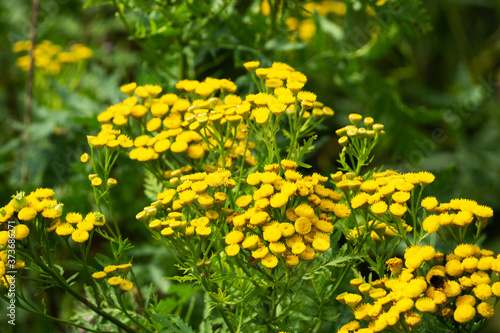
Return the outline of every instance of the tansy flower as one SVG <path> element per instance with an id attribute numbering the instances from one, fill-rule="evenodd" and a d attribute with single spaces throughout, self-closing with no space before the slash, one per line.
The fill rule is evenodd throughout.
<path id="1" fill-rule="evenodd" d="M 58 235 L 62 236 L 66 236 L 72 234 L 75 230 L 75 229 L 71 224 L 67 223 L 63 223 L 58 226 L 57 227 L 55 231 Z"/>
<path id="2" fill-rule="evenodd" d="M 404 203 L 410 199 L 410 193 L 408 192 L 399 191 L 397 192 L 392 194 L 392 198 L 395 202 L 400 203 Z"/>
<path id="3" fill-rule="evenodd" d="M 388 208 L 387 204 L 383 201 L 379 201 L 371 205 L 371 207 L 370 207 L 373 213 L 380 215 L 382 215 L 386 212 Z"/>
<path id="4" fill-rule="evenodd" d="M 471 320 L 475 317 L 476 311 L 474 307 L 466 304 L 466 305 L 457 306 L 453 316 L 454 316 L 455 321 L 460 322 L 458 323 L 463 323 L 467 322 Z"/>
<path id="5" fill-rule="evenodd" d="M 295 228 L 291 223 L 285 222 L 284 223 L 280 223 L 279 227 L 281 231 L 283 237 L 288 237 L 292 236 L 295 232 Z"/>
<path id="6" fill-rule="evenodd" d="M 225 235 L 225 240 L 226 244 L 230 245 L 239 243 L 244 240 L 244 235 L 241 231 L 235 230 L 234 230 Z"/>
<path id="7" fill-rule="evenodd" d="M 469 273 L 472 273 L 477 270 L 478 261 L 480 261 L 477 258 L 473 257 L 466 257 L 462 262 L 462 266 L 463 270 Z"/>
<path id="8" fill-rule="evenodd" d="M 89 239 L 89 235 L 88 231 L 79 229 L 76 229 L 72 234 L 72 239 L 76 242 L 81 243 L 86 241 Z"/>
<path id="9" fill-rule="evenodd" d="M 421 316 L 417 313 L 413 312 L 406 312 L 405 315 L 405 323 L 409 325 L 409 326 L 413 326 L 417 325 L 420 321 L 421 320 Z"/>
<path id="10" fill-rule="evenodd" d="M 451 276 L 456 277 L 458 277 L 462 275 L 463 274 L 463 270 L 461 262 L 458 260 L 451 260 L 446 263 L 446 273 Z"/>
<path id="11" fill-rule="evenodd" d="M 459 211 L 454 217 L 452 222 L 454 225 L 461 226 L 466 226 L 470 224 L 473 220 L 473 218 L 474 218 L 472 213 L 468 211 Z"/>
<path id="12" fill-rule="evenodd" d="M 474 306 L 476 302 L 474 296 L 470 295 L 462 295 L 456 298 L 455 305 L 458 307 L 463 305 L 467 305 Z"/>
<path id="13" fill-rule="evenodd" d="M 19 224 L 15 226 L 13 230 L 15 240 L 21 240 L 27 237 L 28 236 L 30 231 L 28 227 L 24 224 Z"/>
<path id="14" fill-rule="evenodd" d="M 240 249 L 240 245 L 238 244 L 230 244 L 232 245 L 228 245 L 225 249 L 225 251 L 228 256 L 235 256 L 239 253 Z"/>
<path id="15" fill-rule="evenodd" d="M 478 246 L 473 244 L 460 244 L 458 245 L 457 245 L 454 251 L 454 254 L 462 258 L 465 258 L 471 256 L 480 256 L 480 250 Z"/>
<path id="16" fill-rule="evenodd" d="M 198 235 L 202 237 L 206 237 L 206 236 L 210 235 L 211 231 L 211 228 L 207 226 L 197 226 L 195 230 Z"/>
<path id="17" fill-rule="evenodd" d="M 311 230 L 311 221 L 306 217 L 299 217 L 295 222 L 295 226 L 294 224 L 295 230 L 296 232 L 302 235 L 308 234 Z"/>
<path id="18" fill-rule="evenodd" d="M 263 246 L 253 251 L 252 252 L 252 256 L 256 259 L 261 259 L 265 257 L 268 253 L 269 251 L 268 247 L 264 246 Z"/>
<path id="19" fill-rule="evenodd" d="M 473 209 L 473 213 L 479 218 L 485 219 L 489 218 L 493 216 L 493 211 L 491 208 L 491 207 L 480 205 L 479 205 Z"/>
<path id="20" fill-rule="evenodd" d="M 299 263 L 299 259 L 298 256 L 294 255 L 287 255 L 286 258 L 286 265 L 289 266 L 295 266 Z"/>
<path id="21" fill-rule="evenodd" d="M 473 288 L 473 292 L 476 297 L 481 300 L 487 300 L 492 294 L 492 290 L 490 285 L 488 284 L 481 284 Z"/>
<path id="22" fill-rule="evenodd" d="M 432 299 L 428 297 L 424 297 L 420 298 L 416 301 L 415 306 L 419 311 L 424 312 L 428 312 L 432 313 L 436 311 L 437 310 L 437 306 L 436 305 Z"/>
<path id="23" fill-rule="evenodd" d="M 269 221 L 270 220 L 270 216 L 269 215 L 267 212 L 258 212 L 250 218 L 250 223 L 254 225 L 261 225 Z"/>
<path id="24" fill-rule="evenodd" d="M 120 285 L 123 280 L 123 278 L 119 276 L 115 276 L 110 278 L 106 281 L 112 286 L 116 286 Z"/>
<path id="25" fill-rule="evenodd" d="M 286 205 L 288 201 L 288 197 L 286 194 L 280 193 L 276 193 L 271 197 L 270 202 L 271 207 L 276 208 L 280 208 Z"/>
<path id="26" fill-rule="evenodd" d="M 397 217 L 401 217 L 406 213 L 407 209 L 406 205 L 405 205 L 398 203 L 392 203 L 389 208 L 390 212 L 395 216 Z"/>
<path id="27" fill-rule="evenodd" d="M 29 221 L 36 217 L 37 213 L 37 211 L 33 208 L 29 206 L 28 206 L 21 209 L 18 214 L 18 219 L 24 221 Z"/>
<path id="28" fill-rule="evenodd" d="M 431 196 L 424 198 L 421 203 L 421 206 L 428 211 L 432 211 L 437 207 L 438 203 L 437 199 L 434 197 Z"/>
<path id="29" fill-rule="evenodd" d="M 252 61 L 244 63 L 244 67 L 250 72 L 255 72 L 255 70 L 259 67 L 260 63 L 259 61 Z"/>
<path id="30" fill-rule="evenodd" d="M 119 288 L 124 291 L 130 291 L 133 287 L 133 283 L 131 281 L 124 279 L 120 282 Z"/>
<path id="31" fill-rule="evenodd" d="M 267 254 L 263 259 L 262 257 L 261 262 L 265 267 L 269 268 L 273 268 L 278 264 L 278 260 L 277 257 L 271 254 Z"/>
<path id="32" fill-rule="evenodd" d="M 491 318 L 494 314 L 494 309 L 489 303 L 483 302 L 477 306 L 477 312 L 482 316 L 485 318 Z"/>
<path id="33" fill-rule="evenodd" d="M 306 217 L 311 218 L 315 216 L 314 211 L 312 207 L 306 204 L 302 204 L 302 205 L 297 206 L 294 211 L 299 217 Z"/>
<path id="34" fill-rule="evenodd" d="M 266 241 L 271 242 L 276 242 L 281 238 L 282 234 L 280 229 L 278 225 L 274 226 L 272 226 L 265 228 L 263 235 L 263 237 Z"/>
<path id="35" fill-rule="evenodd" d="M 245 237 L 241 245 L 244 249 L 251 250 L 255 249 L 258 245 L 259 241 L 259 236 L 257 235 L 252 235 Z"/>
<path id="36" fill-rule="evenodd" d="M 433 233 L 437 232 L 440 226 L 440 220 L 438 216 L 436 215 L 430 215 L 426 217 L 422 224 L 423 229 L 428 233 Z"/>
<path id="37" fill-rule="evenodd" d="M 285 252 L 286 251 L 286 247 L 283 243 L 279 242 L 273 242 L 269 244 L 269 250 L 274 254 L 281 254 Z"/>
<path id="38" fill-rule="evenodd" d="M 82 215 L 79 213 L 73 212 L 69 212 L 71 213 L 67 213 L 65 217 L 67 223 L 75 224 L 82 221 L 83 219 Z"/>
<path id="39" fill-rule="evenodd" d="M 365 203 L 367 203 L 370 196 L 369 194 L 364 192 L 361 192 L 359 193 L 351 199 L 351 206 L 354 210 L 355 209 L 362 207 Z"/>
<path id="40" fill-rule="evenodd" d="M 105 272 L 101 271 L 95 273 L 94 274 L 93 272 L 92 277 L 97 280 L 101 280 L 105 278 L 108 275 Z"/>
<path id="41" fill-rule="evenodd" d="M 330 242 L 324 239 L 319 238 L 315 238 L 312 244 L 313 248 L 320 252 L 324 252 L 330 248 Z"/>
<path id="42" fill-rule="evenodd" d="M 346 304 L 352 307 L 353 307 L 360 303 L 362 299 L 361 295 L 349 293 L 346 295 L 345 295 L 343 299 Z"/>
<path id="43" fill-rule="evenodd" d="M 417 176 L 420 182 L 421 183 L 426 185 L 431 183 L 435 180 L 435 176 L 432 173 L 424 171 L 422 171 L 418 173 Z"/>

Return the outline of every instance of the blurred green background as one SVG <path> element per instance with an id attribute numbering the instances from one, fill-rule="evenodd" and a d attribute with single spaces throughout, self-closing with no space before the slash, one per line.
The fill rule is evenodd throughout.
<path id="1" fill-rule="evenodd" d="M 41 0 L 38 16 L 37 41 L 49 40 L 67 50 L 75 43 L 82 43 L 93 51 L 92 57 L 78 64 L 67 65 L 56 76 L 35 71 L 34 99 L 27 150 L 23 143 L 27 73 L 15 66 L 20 54 L 12 51 L 14 43 L 29 39 L 32 2 L 23 0 L 0 2 L 0 114 L 2 130 L 0 138 L 0 201 L 5 204 L 16 190 L 30 191 L 38 187 L 53 187 L 59 200 L 63 201 L 68 210 L 88 211 L 92 209 L 92 195 L 85 166 L 79 163 L 79 156 L 87 150 L 86 135 L 97 133 L 99 126 L 95 116 L 123 98 L 118 86 L 132 81 L 155 84 L 173 92 L 176 81 L 181 78 L 202 80 L 208 76 L 233 79 L 238 85 L 240 95 L 255 91 L 242 65 L 245 61 L 258 60 L 265 66 L 275 61 L 285 62 L 308 76 L 305 89 L 317 93 L 318 99 L 335 110 L 335 114 L 319 132 L 320 138 L 307 161 L 315 171 L 328 174 L 336 171 L 336 159 L 340 150 L 334 130 L 347 124 L 348 113 L 359 113 L 385 125 L 386 136 L 376 151 L 374 165 L 403 172 L 425 170 L 432 172 L 438 177 L 427 193 L 442 202 L 458 197 L 472 199 L 500 210 L 500 2 L 492 0 L 392 1 L 351 0 L 314 2 L 296 1 L 161 1 L 109 1 Z M 165 274 L 174 273 L 169 258 L 158 253 L 143 227 L 136 223 L 134 217 L 149 201 L 143 194 L 141 170 L 125 158 L 121 158 L 113 175 L 123 187 L 113 195 L 120 208 L 118 219 L 136 247 L 133 254 L 142 267 L 143 277 L 156 284 L 160 293 L 167 294 L 170 283 L 161 279 Z M 51 313 L 70 317 L 68 299 L 54 291 L 43 294 Z M 500 252 L 498 214 L 489 221 L 481 246 Z M 63 327 L 31 316 L 19 314 L 28 325 L 36 325 L 48 331 L 66 331 Z M 172 296 L 173 311 L 182 311 L 182 293 Z M 484 331 L 497 333 L 500 321 L 497 316 Z M 157 261 L 164 263 L 165 269 L 158 269 Z"/>

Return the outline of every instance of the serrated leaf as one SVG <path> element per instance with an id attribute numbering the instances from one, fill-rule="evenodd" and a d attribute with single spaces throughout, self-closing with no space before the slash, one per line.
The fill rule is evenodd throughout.
<path id="1" fill-rule="evenodd" d="M 158 179 L 151 172 L 147 171 L 145 172 L 144 181 L 144 192 L 149 201 L 154 201 L 158 200 L 157 194 L 162 192 L 164 191 L 164 187 Z"/>
<path id="2" fill-rule="evenodd" d="M 194 331 L 183 321 L 177 316 L 170 315 L 168 316 L 162 316 L 158 314 L 152 314 L 152 316 L 156 321 L 162 325 L 167 328 L 167 330 L 163 330 L 160 332 L 169 332 L 190 333 L 194 333 Z"/>

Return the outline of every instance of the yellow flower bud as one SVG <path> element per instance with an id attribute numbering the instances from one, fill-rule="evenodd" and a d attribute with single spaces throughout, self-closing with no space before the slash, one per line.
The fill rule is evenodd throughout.
<path id="1" fill-rule="evenodd" d="M 82 163 L 86 163 L 88 162 L 90 158 L 89 154 L 85 153 L 81 155 L 80 159 Z"/>

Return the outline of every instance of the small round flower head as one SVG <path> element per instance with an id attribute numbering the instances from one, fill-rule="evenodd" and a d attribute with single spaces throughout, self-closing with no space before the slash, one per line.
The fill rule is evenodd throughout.
<path id="1" fill-rule="evenodd" d="M 103 279 L 107 276 L 106 272 L 102 271 L 98 271 L 100 272 L 93 273 L 92 276 L 92 277 L 97 280 L 101 280 Z"/>
<path id="2" fill-rule="evenodd" d="M 446 264 L 446 273 L 451 276 L 456 277 L 462 276 L 463 272 L 463 268 L 461 263 L 460 261 L 455 259 L 456 260 L 449 260 Z"/>
<path id="3" fill-rule="evenodd" d="M 298 265 L 299 261 L 299 259 L 297 255 L 287 255 L 286 258 L 286 265 L 291 267 L 294 266 Z"/>
<path id="4" fill-rule="evenodd" d="M 56 234 L 63 236 L 71 235 L 75 230 L 75 229 L 71 224 L 67 223 L 61 223 L 55 230 Z"/>
<path id="5" fill-rule="evenodd" d="M 493 216 L 493 212 L 492 208 L 488 206 L 478 205 L 473 209 L 473 213 L 479 218 L 485 219 L 489 218 Z"/>
<path id="6" fill-rule="evenodd" d="M 263 259 L 262 257 L 261 262 L 265 267 L 269 268 L 273 268 L 278 264 L 278 260 L 277 257 L 271 254 L 267 254 Z"/>
<path id="7" fill-rule="evenodd" d="M 480 250 L 478 246 L 473 244 L 460 244 L 458 245 L 457 245 L 454 251 L 454 254 L 462 258 L 467 258 L 465 257 L 473 256 L 477 257 L 480 256 Z"/>
<path id="8" fill-rule="evenodd" d="M 466 257 L 462 262 L 462 266 L 463 270 L 469 273 L 472 273 L 476 271 L 479 260 L 477 258 L 473 257 Z"/>
<path id="9" fill-rule="evenodd" d="M 199 235 L 201 237 L 205 237 L 211 234 L 211 228 L 207 226 L 197 226 L 195 230 L 197 235 Z"/>
<path id="10" fill-rule="evenodd" d="M 392 203 L 389 208 L 389 210 L 393 215 L 397 217 L 401 217 L 405 214 L 407 210 L 407 206 L 404 204 L 396 203 Z"/>
<path id="11" fill-rule="evenodd" d="M 424 171 L 422 171 L 417 174 L 418 178 L 421 183 L 426 185 L 431 183 L 435 180 L 435 176 L 432 173 Z"/>
<path id="12" fill-rule="evenodd" d="M 238 244 L 230 244 L 232 245 L 228 245 L 225 249 L 225 251 L 228 256 L 235 256 L 239 253 L 240 249 L 240 245 Z"/>
<path id="13" fill-rule="evenodd" d="M 464 305 L 457 306 L 456 310 L 454 312 L 453 316 L 455 320 L 456 321 L 460 323 L 464 323 L 469 321 L 473 319 L 476 315 L 476 311 L 474 307 L 470 305 L 466 304 Z"/>
<path id="14" fill-rule="evenodd" d="M 349 293 L 343 298 L 343 299 L 346 304 L 352 307 L 356 306 L 357 305 L 361 302 L 362 298 L 362 296 L 357 294 Z"/>
<path id="15" fill-rule="evenodd" d="M 431 196 L 424 198 L 421 203 L 421 206 L 428 211 L 432 211 L 437 207 L 438 203 L 437 199 L 434 197 Z"/>
<path id="16" fill-rule="evenodd" d="M 500 281 L 496 281 L 498 282 L 493 283 L 492 287 L 491 285 L 492 292 L 496 297 L 500 297 Z"/>
<path id="17" fill-rule="evenodd" d="M 432 313 L 436 311 L 437 309 L 437 307 L 435 303 L 431 298 L 427 297 L 424 297 L 420 298 L 416 301 L 415 306 L 419 311 L 424 312 L 428 312 Z"/>
<path id="18" fill-rule="evenodd" d="M 295 222 L 295 226 L 294 224 L 295 230 L 296 232 L 302 235 L 306 235 L 307 234 L 311 231 L 311 227 L 312 225 L 310 220 L 306 217 L 299 217 Z"/>
<path id="19" fill-rule="evenodd" d="M 371 205 L 370 210 L 371 208 L 372 212 L 378 215 L 384 215 L 388 208 L 387 202 L 386 204 L 384 201 L 379 201 Z"/>
<path id="20" fill-rule="evenodd" d="M 123 280 L 123 278 L 119 276 L 115 276 L 110 278 L 106 281 L 112 286 L 119 286 Z"/>
<path id="21" fill-rule="evenodd" d="M 86 241 L 89 239 L 89 235 L 88 231 L 79 229 L 76 229 L 72 234 L 72 239 L 76 242 L 81 243 Z"/>
<path id="22" fill-rule="evenodd" d="M 264 246 L 257 248 L 256 250 L 252 251 L 252 256 L 256 259 L 261 259 L 265 257 L 269 252 L 269 251 L 268 247 Z"/>
<path id="23" fill-rule="evenodd" d="M 26 206 L 19 211 L 18 215 L 18 219 L 24 221 L 30 221 L 36 217 L 37 213 L 37 212 L 33 207 L 27 206 Z"/>
<path id="24" fill-rule="evenodd" d="M 133 287 L 133 283 L 131 281 L 124 279 L 120 282 L 119 288 L 121 289 L 121 290 L 126 292 L 131 290 Z"/>
<path id="25" fill-rule="evenodd" d="M 492 290 L 490 285 L 488 284 L 480 284 L 473 289 L 473 292 L 476 297 L 481 300 L 487 300 L 492 294 Z"/>
<path id="26" fill-rule="evenodd" d="M 136 89 L 137 85 L 135 82 L 131 82 L 131 83 L 123 85 L 120 88 L 121 91 L 126 94 L 130 96 L 133 94 L 135 89 Z"/>
<path id="27" fill-rule="evenodd" d="M 491 318 L 494 314 L 494 309 L 491 304 L 485 302 L 481 302 L 477 307 L 477 311 L 482 317 L 487 318 Z"/>
<path id="28" fill-rule="evenodd" d="M 15 240 L 21 240 L 27 237 L 28 236 L 30 231 L 28 227 L 24 224 L 19 224 L 15 226 L 13 230 Z"/>

